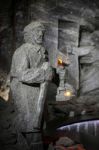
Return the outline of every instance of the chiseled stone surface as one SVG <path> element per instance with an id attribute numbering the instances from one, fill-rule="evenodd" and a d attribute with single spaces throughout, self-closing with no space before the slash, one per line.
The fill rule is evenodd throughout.
<path id="1" fill-rule="evenodd" d="M 85 57 L 84 55 L 80 60 L 81 66 L 81 80 L 80 82 L 81 94 L 87 93 L 89 95 L 93 93 L 98 95 L 98 92 L 97 92 L 99 88 L 99 70 L 98 72 L 99 68 L 99 49 L 98 51 L 99 45 L 97 41 L 99 40 L 99 33 L 98 33 L 99 31 L 95 32 L 97 31 L 93 32 L 91 38 L 94 44 L 94 45 L 90 50 L 89 55 L 88 53 Z"/>

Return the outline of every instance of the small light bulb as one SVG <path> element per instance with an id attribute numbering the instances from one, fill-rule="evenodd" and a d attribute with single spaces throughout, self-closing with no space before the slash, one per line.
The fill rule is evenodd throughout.
<path id="1" fill-rule="evenodd" d="M 65 91 L 64 96 L 70 97 L 72 95 L 71 91 L 67 90 L 69 91 Z"/>

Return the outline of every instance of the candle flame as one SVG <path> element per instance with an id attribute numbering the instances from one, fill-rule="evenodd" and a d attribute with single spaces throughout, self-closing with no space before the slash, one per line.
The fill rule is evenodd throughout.
<path id="1" fill-rule="evenodd" d="M 62 65 L 63 63 L 62 59 L 60 58 L 58 58 L 58 65 Z"/>

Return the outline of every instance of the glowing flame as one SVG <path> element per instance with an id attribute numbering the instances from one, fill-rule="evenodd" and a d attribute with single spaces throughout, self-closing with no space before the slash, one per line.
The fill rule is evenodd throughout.
<path id="1" fill-rule="evenodd" d="M 61 58 L 58 58 L 58 65 L 63 65 L 63 62 Z"/>
<path id="2" fill-rule="evenodd" d="M 65 90 L 64 96 L 70 97 L 71 95 L 72 97 L 72 92 L 68 90 L 66 92 Z"/>

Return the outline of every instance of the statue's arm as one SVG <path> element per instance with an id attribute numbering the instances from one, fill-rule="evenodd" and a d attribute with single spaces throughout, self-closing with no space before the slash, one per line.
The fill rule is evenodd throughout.
<path id="1" fill-rule="evenodd" d="M 30 67 L 30 61 L 25 53 L 22 53 L 24 54 L 18 55 L 16 54 L 18 53 L 14 54 L 12 61 L 11 73 L 11 77 L 13 78 L 17 78 L 19 81 L 27 84 L 40 83 L 44 82 L 45 81 L 51 80 L 52 72 L 52 70 L 48 62 L 44 62 L 40 67 L 32 68 L 34 67 L 30 68 L 29 65 Z M 24 57 L 22 58 L 21 59 L 21 55 Z"/>
<path id="2" fill-rule="evenodd" d="M 44 82 L 44 70 L 40 68 L 34 68 L 36 69 L 31 68 L 33 69 L 28 69 L 24 71 L 23 71 L 20 73 L 19 74 L 18 78 L 20 82 L 26 83 L 27 84 L 40 83 Z"/>
<path id="3" fill-rule="evenodd" d="M 45 73 L 44 69 L 39 67 L 37 68 L 29 68 L 29 61 L 26 55 L 23 53 L 23 58 L 20 57 L 22 56 L 16 55 L 17 53 L 13 55 L 10 74 L 10 79 L 12 80 L 14 78 L 18 79 L 20 82 L 23 82 L 27 84 L 37 83 L 41 83 L 44 82 L 44 73 Z"/>
<path id="4" fill-rule="evenodd" d="M 51 81 L 53 76 L 53 72 L 52 68 L 49 63 L 50 62 L 45 62 L 41 65 L 42 66 L 37 68 L 33 69 L 35 68 L 30 69 L 26 69 L 28 70 L 22 72 L 21 76 L 19 77 L 19 81 L 29 84 L 30 83 L 34 84 L 32 83 L 41 83 L 45 81 Z"/>
<path id="5" fill-rule="evenodd" d="M 35 68 L 31 69 L 27 69 L 27 70 L 22 72 L 21 78 L 19 78 L 19 81 L 29 84 L 30 83 L 41 83 L 45 81 L 49 81 L 52 80 L 53 73 L 52 68 L 51 68 L 49 63 L 48 62 L 44 62 L 41 67 L 36 68 L 34 69 Z"/>

